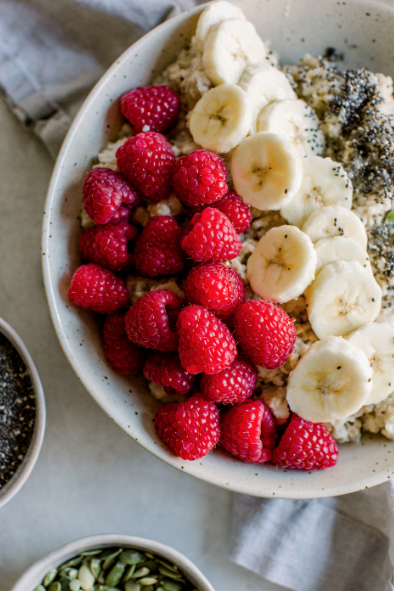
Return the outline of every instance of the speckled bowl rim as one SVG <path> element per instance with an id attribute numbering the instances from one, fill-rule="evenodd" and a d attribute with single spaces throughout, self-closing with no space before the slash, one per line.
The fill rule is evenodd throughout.
<path id="1" fill-rule="evenodd" d="M 133 536 L 117 534 L 97 534 L 72 541 L 56 549 L 40 559 L 27 569 L 15 583 L 10 591 L 33 591 L 48 571 L 83 551 L 114 546 L 121 546 L 151 552 L 160 556 L 169 561 L 173 562 L 200 591 L 215 591 L 211 584 L 192 561 L 178 551 L 169 546 L 153 540 Z"/>
<path id="2" fill-rule="evenodd" d="M 0 508 L 12 499 L 25 483 L 31 473 L 38 458 L 44 438 L 46 422 L 46 410 L 44 394 L 39 375 L 32 358 L 26 346 L 21 338 L 11 326 L 0 317 L 0 332 L 6 336 L 14 346 L 20 355 L 26 366 L 30 375 L 35 395 L 36 408 L 35 425 L 33 434 L 29 449 L 24 459 L 11 479 L 0 490 Z"/>
<path id="3" fill-rule="evenodd" d="M 255 475 L 252 464 L 242 464 L 249 467 L 249 472 L 240 468 L 241 462 L 220 450 L 213 455 L 225 455 L 226 462 L 210 463 L 207 471 L 204 463 L 208 456 L 200 461 L 188 462 L 173 456 L 158 438 L 142 441 L 141 433 L 122 423 L 118 409 L 108 403 L 107 395 L 101 387 L 102 392 L 97 391 L 97 384 L 92 378 L 92 370 L 81 366 L 76 353 L 78 349 L 69 342 L 76 335 L 68 335 L 62 324 L 63 302 L 61 309 L 57 307 L 58 284 L 51 278 L 51 267 L 48 256 L 44 256 L 51 251 L 51 211 L 58 199 L 59 183 L 62 176 L 62 169 L 66 167 L 68 151 L 86 115 L 98 115 L 92 107 L 97 97 L 104 92 L 122 64 L 147 48 L 148 43 L 159 30 L 179 23 L 186 27 L 186 19 L 195 18 L 205 5 L 201 5 L 166 22 L 148 33 L 122 54 L 97 83 L 83 104 L 68 133 L 59 154 L 48 191 L 44 215 L 42 245 L 44 282 L 51 315 L 61 345 L 72 366 L 86 388 L 96 401 L 111 418 L 136 441 L 150 452 L 173 467 L 197 478 L 231 491 L 262 497 L 304 499 L 345 494 L 380 484 L 394 476 L 394 453 L 384 458 L 384 466 L 359 473 L 357 469 L 349 470 L 350 466 L 345 462 L 340 473 L 336 473 L 337 467 L 322 472 L 302 473 L 295 471 L 288 471 L 280 482 L 276 479 L 252 479 L 259 474 L 257 465 Z M 381 10 L 389 22 L 394 22 L 394 8 L 369 0 L 350 0 L 340 3 L 332 1 L 329 6 L 347 4 L 361 13 L 361 10 Z M 368 435 L 369 439 L 374 439 L 377 446 L 386 447 L 393 451 L 394 442 Z M 353 458 L 360 451 L 365 458 L 360 445 L 345 444 L 349 451 L 347 456 Z M 295 6 L 295 2 L 287 2 L 283 0 L 280 5 Z M 375 461 L 375 443 L 370 453 Z M 276 470 L 271 466 L 267 466 L 267 470 Z"/>

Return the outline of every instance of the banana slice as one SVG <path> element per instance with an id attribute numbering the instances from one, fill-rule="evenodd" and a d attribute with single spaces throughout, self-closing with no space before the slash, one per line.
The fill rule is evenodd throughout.
<path id="1" fill-rule="evenodd" d="M 386 324 L 371 323 L 353 332 L 345 337 L 349 342 L 362 350 L 366 355 L 372 369 L 372 390 L 365 403 L 366 404 L 377 404 L 385 399 L 394 389 L 394 329 Z"/>
<path id="2" fill-rule="evenodd" d="M 201 14 L 198 21 L 195 36 L 196 34 L 196 46 L 201 52 L 203 51 L 204 43 L 213 25 L 214 25 L 228 19 L 237 19 L 246 20 L 246 17 L 240 8 L 229 2 L 222 0 L 223 1 L 214 2 L 207 6 Z"/>
<path id="3" fill-rule="evenodd" d="M 283 100 L 273 102 L 266 107 L 258 114 L 256 127 L 257 131 L 277 133 L 294 143 L 301 155 L 305 155 L 309 157 L 316 155 L 322 155 L 325 148 L 325 142 L 324 135 L 320 127 L 319 121 L 314 111 L 304 101 L 300 100 Z"/>
<path id="4" fill-rule="evenodd" d="M 296 298 L 303 293 L 314 278 L 317 258 L 313 245 L 309 237 L 295 226 L 282 225 L 271 229 L 261 238 L 247 262 L 247 277 L 254 292 L 266 300 L 274 302 L 283 303 Z"/>
<path id="5" fill-rule="evenodd" d="M 360 263 L 352 261 L 340 261 L 324 266 L 315 279 L 305 291 L 309 320 L 315 333 L 320 339 L 330 335 L 343 336 L 360 327 L 374 321 L 379 313 L 381 304 L 381 289 L 375 280 L 370 270 L 363 267 Z"/>
<path id="6" fill-rule="evenodd" d="M 243 198 L 244 202 L 260 210 L 278 210 L 292 199 L 300 188 L 302 177 L 302 165 L 300 156 L 294 146 L 288 141 L 276 134 L 266 133 L 257 133 L 242 140 L 232 156 L 231 163 L 231 174 L 237 193 Z"/>
<path id="7" fill-rule="evenodd" d="M 304 419 L 313 422 L 327 422 L 344 419 L 358 411 L 365 403 L 371 391 L 372 385 L 372 371 L 367 357 L 362 350 L 341 337 L 330 336 L 315 343 L 310 347 L 290 374 L 287 389 L 287 400 L 291 409 Z"/>
<path id="8" fill-rule="evenodd" d="M 252 118 L 251 133 L 256 133 L 256 122 L 258 113 L 267 105 L 274 100 L 296 100 L 297 96 L 284 73 L 269 64 L 254 64 L 245 68 L 238 85 L 245 91 L 248 96 L 252 111 Z"/>
<path id="9" fill-rule="evenodd" d="M 238 86 L 230 84 L 223 84 L 206 92 L 198 102 L 191 113 L 189 127 L 194 141 L 206 149 L 221 153 L 225 153 L 236 147 L 249 132 L 251 120 L 251 113 L 246 93 Z"/>
<path id="10" fill-rule="evenodd" d="M 316 274 L 326 265 L 342 260 L 347 261 L 354 261 L 360 263 L 364 268 L 370 270 L 372 273 L 369 257 L 366 251 L 353 238 L 341 236 L 335 236 L 337 237 L 322 239 L 314 244 L 315 251 L 317 255 L 317 259 Z"/>
<path id="11" fill-rule="evenodd" d="M 351 211 L 340 206 L 328 206 L 320 209 L 311 214 L 302 227 L 302 230 L 309 235 L 313 243 L 324 238 L 339 236 L 351 237 L 358 242 L 365 251 L 367 247 L 367 236 L 365 228 L 360 219 Z"/>
<path id="12" fill-rule="evenodd" d="M 302 159 L 303 169 L 303 178 L 300 190 L 288 205 L 281 209 L 281 215 L 292 224 L 301 228 L 309 216 L 315 211 L 323 207 L 337 205 L 350 210 L 352 203 L 352 185 L 345 171 L 340 164 L 336 163 L 330 158 L 323 158 L 316 156 Z"/>
<path id="13" fill-rule="evenodd" d="M 207 75 L 215 85 L 226 84 L 236 84 L 239 80 L 243 71 L 249 64 L 263 62 L 266 57 L 266 52 L 264 44 L 262 40 L 257 33 L 253 24 L 245 20 L 232 18 L 213 25 L 204 43 L 203 58 L 203 64 L 206 71 Z"/>

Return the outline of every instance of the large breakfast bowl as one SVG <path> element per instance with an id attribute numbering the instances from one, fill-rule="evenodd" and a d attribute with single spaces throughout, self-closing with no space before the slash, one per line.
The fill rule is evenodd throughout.
<path id="1" fill-rule="evenodd" d="M 152 419 L 158 404 L 149 394 L 143 378 L 130 379 L 116 374 L 108 365 L 104 357 L 97 320 L 94 314 L 71 305 L 66 295 L 72 275 L 81 262 L 78 246 L 82 180 L 98 153 L 108 140 L 115 139 L 122 122 L 119 106 L 119 96 L 131 88 L 148 84 L 172 61 L 191 38 L 202 6 L 158 26 L 128 49 L 105 74 L 85 101 L 66 138 L 57 161 L 49 189 L 45 211 L 42 248 L 45 283 L 52 318 L 63 349 L 74 369 L 89 392 L 108 415 L 138 443 L 168 464 L 205 481 L 234 491 L 262 497 L 305 498 L 339 495 L 382 483 L 394 474 L 394 443 L 379 437 L 365 436 L 360 444 L 343 444 L 341 448 L 337 465 L 325 471 L 308 473 L 282 470 L 271 466 L 244 464 L 218 449 L 201 460 L 192 462 L 184 461 L 172 455 L 157 436 Z M 394 45 L 392 41 L 394 26 L 394 9 L 376 2 L 364 0 L 270 0 L 237 0 L 246 16 L 256 27 L 263 40 L 271 40 L 271 46 L 283 63 L 295 63 L 307 52 L 318 56 L 328 47 L 334 47 L 344 55 L 343 67 L 357 68 L 362 66 L 394 77 Z"/>

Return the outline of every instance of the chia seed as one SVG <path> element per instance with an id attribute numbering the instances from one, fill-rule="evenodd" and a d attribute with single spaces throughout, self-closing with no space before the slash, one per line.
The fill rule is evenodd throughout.
<path id="1" fill-rule="evenodd" d="M 25 364 L 17 351 L 4 334 L 0 333 L 0 489 L 4 486 L 14 475 L 28 451 L 32 438 L 34 429 L 36 409 L 34 392 L 30 376 Z"/>

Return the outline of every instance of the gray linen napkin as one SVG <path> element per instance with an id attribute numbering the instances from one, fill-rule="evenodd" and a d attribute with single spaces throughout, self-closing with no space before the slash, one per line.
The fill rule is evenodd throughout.
<path id="1" fill-rule="evenodd" d="M 0 0 L 0 85 L 11 108 L 23 124 L 32 129 L 43 141 L 54 158 L 71 122 L 86 95 L 108 66 L 129 46 L 147 31 L 166 19 L 205 0 Z M 234 495 L 230 556 L 234 562 L 294 591 L 379 591 L 394 590 L 390 583 L 393 533 L 392 529 L 393 493 L 388 484 L 369 490 L 342 497 L 307 501 L 272 499 L 263 500 L 241 495 Z"/>

